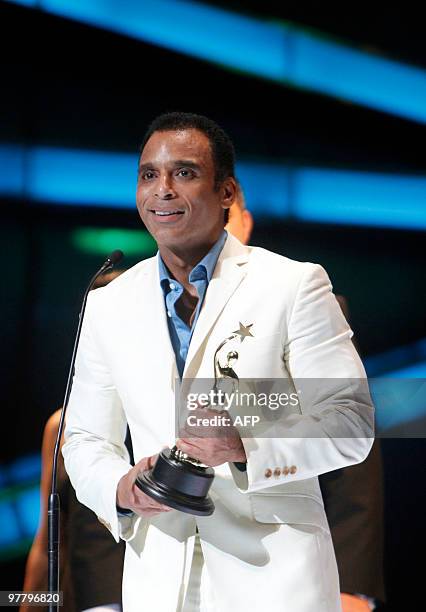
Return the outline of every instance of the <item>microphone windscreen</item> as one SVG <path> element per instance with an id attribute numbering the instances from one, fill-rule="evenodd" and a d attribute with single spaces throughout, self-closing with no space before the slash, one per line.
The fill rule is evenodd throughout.
<path id="1" fill-rule="evenodd" d="M 124 256 L 123 252 L 121 250 L 117 249 L 118 250 L 114 250 L 110 255 L 108 259 L 112 265 L 114 265 L 118 263 Z"/>

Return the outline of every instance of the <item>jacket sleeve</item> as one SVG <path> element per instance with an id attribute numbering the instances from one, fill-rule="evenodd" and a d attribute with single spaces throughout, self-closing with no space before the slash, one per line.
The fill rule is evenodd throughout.
<path id="1" fill-rule="evenodd" d="M 374 413 L 364 369 L 357 353 L 351 341 L 352 333 L 332 292 L 330 280 L 322 267 L 314 264 L 305 264 L 305 271 L 301 279 L 287 323 L 287 335 L 283 352 L 284 365 L 298 395 L 298 411 L 281 417 L 279 424 L 264 437 L 242 437 L 247 459 L 247 469 L 243 473 L 230 463 L 234 480 L 241 491 L 252 492 L 276 485 L 311 478 L 323 473 L 363 461 L 367 456 L 373 441 Z M 274 477 L 278 470 L 282 471 L 280 477 Z"/>
<path id="2" fill-rule="evenodd" d="M 130 538 L 135 531 L 136 525 L 141 519 L 136 516 L 118 516 L 116 508 L 116 491 L 119 480 L 131 469 L 127 450 L 124 443 L 126 434 L 126 421 L 120 398 L 107 365 L 103 360 L 101 351 L 94 332 L 92 320 L 96 318 L 96 308 L 101 308 L 101 303 L 97 304 L 92 291 L 89 296 L 78 349 L 72 390 L 67 410 L 65 436 L 65 443 L 62 450 L 66 469 L 79 501 L 95 512 L 100 522 L 109 529 L 116 540 Z"/>

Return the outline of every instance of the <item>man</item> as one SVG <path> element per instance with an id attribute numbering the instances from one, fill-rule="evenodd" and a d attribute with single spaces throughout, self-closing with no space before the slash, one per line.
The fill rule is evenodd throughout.
<path id="1" fill-rule="evenodd" d="M 336 554 L 340 583 L 342 606 L 343 612 L 368 612 L 375 607 L 375 601 L 384 601 L 383 554 L 383 511 L 382 468 L 379 441 L 376 441 L 365 461 L 357 465 L 330 472 L 319 477 L 319 481 Z M 236 199 L 230 209 L 226 229 L 244 244 L 248 244 L 252 233 L 254 222 L 250 211 L 246 208 L 244 194 L 238 182 Z M 346 302 L 342 296 L 336 296 L 345 316 L 348 320 L 348 311 Z"/>
<path id="2" fill-rule="evenodd" d="M 90 295 L 80 342 L 63 451 L 66 467 L 80 500 L 93 509 L 117 540 L 121 537 L 127 541 L 123 583 L 124 612 L 144 609 L 157 612 L 188 611 L 242 612 L 260 610 L 302 612 L 332 612 L 340 610 L 337 567 L 316 475 L 364 460 L 372 444 L 363 427 L 373 419 L 370 400 L 347 383 L 347 379 L 364 379 L 364 369 L 350 340 L 351 332 L 333 295 L 328 277 L 320 266 L 295 262 L 261 249 L 246 247 L 224 231 L 225 214 L 236 197 L 233 145 L 222 129 L 207 118 L 190 114 L 172 113 L 155 119 L 142 144 L 136 202 L 142 220 L 159 245 L 159 256 L 136 265 L 114 282 Z M 217 470 L 211 493 L 216 509 L 211 517 L 196 517 L 170 509 L 145 495 L 134 484 L 137 473 L 150 467 L 161 447 L 174 445 L 174 395 L 176 378 L 212 378 L 215 352 L 220 343 L 237 329 L 242 339 L 236 371 L 239 378 L 267 377 L 286 380 L 291 385 L 293 380 L 333 378 L 336 386 L 332 395 L 315 386 L 310 403 L 303 401 L 287 415 L 288 437 L 272 438 L 241 437 L 235 427 L 223 435 L 210 438 L 184 437 L 177 441 L 179 449 Z M 126 421 L 129 425 L 137 464 L 132 468 L 123 457 Z"/>

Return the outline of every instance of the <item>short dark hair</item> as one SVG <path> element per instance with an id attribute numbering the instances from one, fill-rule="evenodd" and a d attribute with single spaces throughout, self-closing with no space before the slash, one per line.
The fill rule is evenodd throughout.
<path id="1" fill-rule="evenodd" d="M 212 120 L 202 115 L 192 113 L 174 112 L 165 113 L 155 118 L 149 126 L 143 139 L 140 149 L 141 154 L 148 140 L 155 132 L 174 131 L 180 131 L 190 129 L 195 129 L 205 134 L 209 140 L 215 169 L 215 189 L 217 189 L 224 180 L 229 177 L 235 177 L 235 152 L 233 144 L 230 138 L 224 130 L 216 123 Z"/>

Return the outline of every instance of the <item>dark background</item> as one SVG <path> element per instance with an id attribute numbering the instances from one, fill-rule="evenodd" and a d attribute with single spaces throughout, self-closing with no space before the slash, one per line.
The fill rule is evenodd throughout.
<path id="1" fill-rule="evenodd" d="M 344 102 L 224 70 L 216 66 L 111 33 L 5 3 L 0 3 L 1 85 L 0 108 L 1 114 L 0 141 L 135 153 L 149 121 L 164 110 L 184 110 L 203 113 L 218 121 L 233 137 L 239 158 L 379 171 L 426 172 L 425 126 Z M 7 463 L 24 454 L 39 451 L 44 423 L 53 410 L 61 404 L 81 295 L 89 277 L 101 262 L 99 257 L 78 252 L 70 238 L 72 229 L 83 226 L 140 228 L 137 212 L 85 207 L 63 207 L 3 197 L 1 233 L 3 255 L 1 317 L 3 324 L 1 364 L 3 397 L 1 463 Z M 425 233 L 416 231 L 301 223 L 258 221 L 252 242 L 297 259 L 314 261 L 326 266 L 336 291 L 347 297 L 360 352 L 367 357 L 425 337 L 424 308 Z M 386 579 L 390 611 L 414 609 L 415 598 L 422 596 L 421 564 L 418 555 L 423 553 L 425 493 L 423 479 L 426 451 L 424 440 L 383 440 L 386 505 Z M 426 50 L 423 21 L 409 5 L 381 10 L 355 4 L 325 11 L 323 4 L 261 2 L 224 2 L 215 4 L 263 17 L 276 17 L 313 27 L 353 43 L 426 68 Z M 22 588 L 24 556 L 0 564 L 0 589 Z M 134 264 L 138 258 L 126 258 L 126 267 Z"/>

